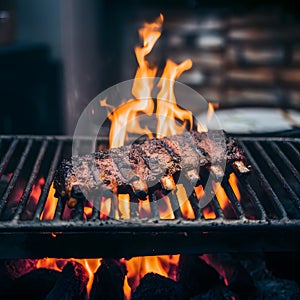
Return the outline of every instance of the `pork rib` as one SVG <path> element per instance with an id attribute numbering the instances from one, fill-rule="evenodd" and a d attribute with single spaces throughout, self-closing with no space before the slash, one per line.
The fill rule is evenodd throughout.
<path id="1" fill-rule="evenodd" d="M 54 181 L 54 186 L 57 196 L 79 199 L 99 190 L 116 194 L 121 187 L 130 187 L 140 199 L 145 199 L 149 187 L 159 184 L 165 189 L 170 190 L 174 189 L 176 185 L 173 179 L 174 175 L 182 171 L 185 177 L 194 185 L 199 181 L 199 175 L 203 169 L 207 169 L 217 177 L 222 177 L 224 173 L 224 167 L 226 163 L 234 167 L 241 173 L 246 173 L 250 171 L 247 166 L 245 155 L 235 139 L 229 137 L 222 131 L 211 131 L 203 133 L 194 131 L 168 137 L 148 139 L 125 146 L 82 156 L 75 156 L 68 160 L 63 160 L 55 174 Z"/>

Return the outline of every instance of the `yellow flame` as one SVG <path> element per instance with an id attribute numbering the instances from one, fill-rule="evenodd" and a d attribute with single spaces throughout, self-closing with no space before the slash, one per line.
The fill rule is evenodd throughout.
<path id="1" fill-rule="evenodd" d="M 125 261 L 127 269 L 127 273 L 126 280 L 131 289 L 131 291 L 135 291 L 136 287 L 139 285 L 140 279 L 144 277 L 148 273 L 155 273 L 165 277 L 169 277 L 172 278 L 172 269 L 174 266 L 176 267 L 179 261 L 179 255 L 162 255 L 160 256 L 151 256 L 135 257 L 129 260 Z M 126 296 L 129 296 L 129 292 L 127 289 Z M 126 297 L 126 299 L 130 299 L 130 297 Z"/>
<path id="2" fill-rule="evenodd" d="M 40 217 L 40 220 L 52 220 L 54 216 L 57 205 L 58 199 L 54 197 L 55 193 L 54 184 L 52 181 L 52 183 L 49 190 L 45 206 Z"/>
<path id="3" fill-rule="evenodd" d="M 157 68 L 151 68 L 145 58 L 151 51 L 161 34 L 161 28 L 163 20 L 163 16 L 162 15 L 153 23 L 145 23 L 143 28 L 139 30 L 139 34 L 143 41 L 143 46 L 135 48 L 136 57 L 139 65 L 132 88 L 132 93 L 135 98 L 128 101 L 113 111 L 109 116 L 111 122 L 110 135 L 109 139 L 111 148 L 123 146 L 129 131 L 137 134 L 146 134 L 150 137 L 153 137 L 151 132 L 147 127 L 142 128 L 137 120 L 139 114 L 142 113 L 149 115 L 153 114 L 154 104 L 151 94 L 153 86 L 153 78 L 157 72 Z"/>
<path id="4" fill-rule="evenodd" d="M 229 177 L 229 183 L 233 190 L 236 197 L 239 201 L 241 200 L 241 196 L 238 186 L 238 181 L 236 175 L 233 173 L 231 173 Z"/>
<path id="5" fill-rule="evenodd" d="M 177 187 L 177 196 L 180 208 L 181 211 L 184 218 L 187 219 L 195 219 L 195 215 L 191 205 L 190 202 L 189 200 L 188 202 L 188 197 L 186 193 L 186 191 L 183 185 L 182 184 L 178 184 Z"/>
<path id="6" fill-rule="evenodd" d="M 158 84 L 160 91 L 157 97 L 157 110 L 156 112 L 158 121 L 157 128 L 157 136 L 160 137 L 182 133 L 186 128 L 186 122 L 189 121 L 190 129 L 192 128 L 193 120 L 192 112 L 179 108 L 176 103 L 176 99 L 174 91 L 174 83 L 177 78 L 186 70 L 190 69 L 192 66 L 192 61 L 188 59 L 178 65 L 171 60 L 167 60 L 167 62 L 164 71 Z M 177 124 L 176 120 L 183 122 L 183 124 Z"/>

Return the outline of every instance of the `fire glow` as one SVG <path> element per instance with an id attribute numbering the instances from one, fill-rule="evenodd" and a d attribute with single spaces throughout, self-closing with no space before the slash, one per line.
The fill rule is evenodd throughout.
<path id="1" fill-rule="evenodd" d="M 185 71 L 193 67 L 190 59 L 178 64 L 168 59 L 158 85 L 159 91 L 156 102 L 152 99 L 153 79 L 157 73 L 157 67 L 152 67 L 145 57 L 150 53 L 161 34 L 161 28 L 164 16 L 160 15 L 154 23 L 146 23 L 143 28 L 138 31 L 143 45 L 135 48 L 135 52 L 138 64 L 132 91 L 134 98 L 119 106 L 109 113 L 108 117 L 111 122 L 109 137 L 111 148 L 123 146 L 128 133 L 147 134 L 150 138 L 154 136 L 147 126 L 143 128 L 138 121 L 139 114 L 151 115 L 155 112 L 157 120 L 156 136 L 160 137 L 177 134 L 192 129 L 193 123 L 192 112 L 182 109 L 177 105 L 174 90 L 174 81 Z M 124 293 L 126 299 L 130 299 L 132 293 L 139 284 L 141 278 L 146 274 L 152 272 L 176 280 L 176 270 L 180 255 L 165 255 L 163 256 L 135 257 L 128 260 L 122 260 L 126 266 L 127 272 L 124 283 Z M 93 282 L 94 274 L 101 264 L 101 259 L 68 259 L 47 258 L 38 260 L 35 268 L 48 268 L 60 271 L 69 260 L 81 263 L 88 273 L 87 292 L 89 296 Z M 195 219 L 195 215 L 183 185 L 177 185 L 176 191 L 183 219 Z M 54 196 L 55 191 L 52 183 L 45 206 L 40 218 L 42 220 L 53 220 L 58 200 Z M 130 199 L 128 194 L 118 194 L 118 215 L 114 215 L 118 219 L 130 219 Z M 158 206 L 160 219 L 175 219 L 169 197 L 164 196 Z M 213 187 L 218 201 L 222 209 L 231 204 L 219 182 L 213 182 Z M 100 201 L 100 219 L 104 220 L 110 217 L 113 199 L 102 197 Z M 138 203 L 139 218 L 152 218 L 151 213 L 149 195 L 147 199 Z M 44 178 L 40 178 L 32 190 L 30 200 L 37 204 L 45 181 Z M 238 200 L 240 200 L 240 196 L 235 175 L 231 173 L 229 182 Z M 213 209 L 208 206 L 202 210 L 205 219 L 216 219 Z M 89 202 L 85 204 L 84 211 L 85 220 L 91 218 L 92 212 L 92 206 Z M 200 202 L 205 193 L 204 188 L 200 185 L 195 188 L 195 193 Z M 62 219 L 71 219 L 71 209 L 66 207 Z M 212 117 L 214 106 L 210 104 L 208 108 L 208 119 Z M 207 131 L 205 125 L 197 124 L 198 130 Z M 99 105 L 112 109 L 104 99 Z"/>

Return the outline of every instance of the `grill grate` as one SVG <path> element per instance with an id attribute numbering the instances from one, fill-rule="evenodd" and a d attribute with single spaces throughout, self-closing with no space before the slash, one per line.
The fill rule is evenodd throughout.
<path id="1" fill-rule="evenodd" d="M 64 219 L 65 201 L 60 198 L 57 202 L 52 220 L 43 220 L 44 210 L 55 171 L 61 159 L 71 155 L 72 137 L 20 136 L 0 136 L 0 143 L 0 254 L 0 258 L 43 257 L 93 257 L 116 256 L 127 257 L 141 255 L 183 253 L 194 253 L 222 251 L 283 251 L 300 250 L 300 243 L 297 237 L 300 232 L 300 138 L 241 137 L 237 139 L 245 151 L 254 171 L 246 177 L 238 176 L 238 185 L 241 195 L 240 202 L 229 182 L 229 172 L 220 184 L 229 199 L 229 203 L 225 208 L 215 195 L 209 206 L 214 215 L 213 219 L 208 218 L 203 208 L 199 208 L 199 202 L 194 192 L 188 199 L 196 218 L 191 220 L 185 218 L 182 209 L 173 209 L 174 219 L 166 220 L 160 219 L 160 209 L 157 204 L 155 192 L 150 195 L 151 218 L 142 218 L 137 205 L 130 205 L 130 218 L 117 220 L 113 218 L 101 219 L 98 208 L 103 198 L 95 197 L 90 218 L 85 219 L 83 203 L 73 210 L 71 219 Z M 178 198 L 175 192 L 168 195 L 171 207 L 178 207 Z M 32 193 L 42 177 L 43 181 L 37 196 Z M 130 194 L 131 203 L 139 203 L 139 199 Z M 110 208 L 110 217 L 114 216 L 114 210 Z"/>

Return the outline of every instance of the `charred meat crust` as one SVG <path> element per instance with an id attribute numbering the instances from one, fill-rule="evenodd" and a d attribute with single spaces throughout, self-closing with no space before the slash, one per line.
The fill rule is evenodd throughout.
<path id="1" fill-rule="evenodd" d="M 54 187 L 56 190 L 56 196 L 61 196 L 69 198 L 74 196 L 74 185 L 79 186 L 84 194 L 92 193 L 100 189 L 116 194 L 119 188 L 126 186 L 130 187 L 134 190 L 142 190 L 147 191 L 147 186 L 152 186 L 158 182 L 163 183 L 166 176 L 173 176 L 176 172 L 184 171 L 187 177 L 190 171 L 197 176 L 201 168 L 205 168 L 209 169 L 212 165 L 230 164 L 237 162 L 246 168 L 242 170 L 248 170 L 245 165 L 246 159 L 243 151 L 234 138 L 229 137 L 222 131 L 211 131 L 203 133 L 192 131 L 177 135 L 161 138 L 146 139 L 140 142 L 131 145 L 93 153 L 93 154 L 81 156 L 75 156 L 68 160 L 63 160 L 56 171 L 54 178 Z"/>

